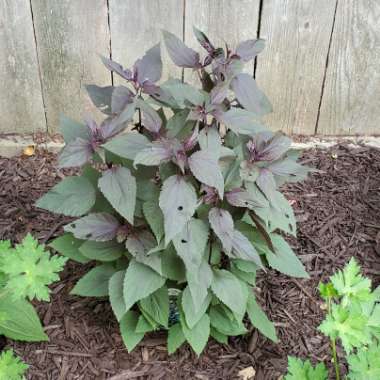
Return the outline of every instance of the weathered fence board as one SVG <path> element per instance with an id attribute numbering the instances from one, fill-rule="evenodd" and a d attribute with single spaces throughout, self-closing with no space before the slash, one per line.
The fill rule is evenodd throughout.
<path id="1" fill-rule="evenodd" d="M 334 30 L 332 38 L 318 128 L 318 134 L 336 135 L 341 134 L 380 134 L 380 2 L 376 0 L 347 0 L 338 2 Z"/>
<path id="2" fill-rule="evenodd" d="M 151 47 L 162 40 L 161 28 L 167 30 L 182 38 L 183 30 L 183 24 L 184 0 L 141 0 L 137 1 L 133 0 L 109 0 L 110 12 L 110 21 L 112 58 L 126 67 L 132 66 L 136 59 L 139 58 Z M 181 74 L 181 69 L 175 66 L 171 61 L 162 42 L 161 47 L 163 66 L 163 73 L 162 80 L 166 79 L 170 76 L 180 78 Z M 119 83 L 123 80 L 114 76 L 115 83 Z"/>
<path id="3" fill-rule="evenodd" d="M 267 40 L 267 46 L 263 53 L 259 56 L 256 73 L 257 82 L 267 95 L 273 104 L 274 111 L 267 119 L 267 125 L 274 130 L 282 130 L 288 133 L 301 134 L 314 134 L 316 124 L 328 49 L 332 29 L 336 0 L 264 0 L 261 21 L 260 36 Z"/>
<path id="4" fill-rule="evenodd" d="M 217 47 L 224 47 L 226 42 L 232 49 L 241 41 L 258 37 L 257 33 L 259 18 L 259 8 L 260 0 L 187 0 L 185 14 L 185 43 L 199 52 L 203 50 L 197 41 L 193 33 L 193 26 L 203 31 Z M 189 70 L 185 70 L 185 80 L 193 83 L 197 81 L 197 74 Z M 246 67 L 246 71 L 253 73 L 253 62 Z"/>
<path id="5" fill-rule="evenodd" d="M 43 89 L 49 133 L 57 131 L 59 116 L 62 113 L 74 118 L 81 119 L 86 112 L 94 114 L 94 108 L 91 104 L 86 92 L 84 85 L 90 83 L 95 83 L 99 85 L 108 85 L 112 82 L 110 74 L 104 67 L 97 54 L 109 56 L 109 49 L 110 41 L 108 25 L 108 13 L 106 0 L 62 0 L 58 1 L 44 0 L 32 0 L 32 5 L 36 35 L 38 55 L 41 67 Z"/>
<path id="6" fill-rule="evenodd" d="M 41 86 L 39 76 L 37 58 L 35 47 L 32 18 L 29 0 L 0 0 L 0 84 L 1 88 L 0 97 L 0 132 L 16 133 L 31 132 L 46 129 L 46 125 L 41 92 Z"/>

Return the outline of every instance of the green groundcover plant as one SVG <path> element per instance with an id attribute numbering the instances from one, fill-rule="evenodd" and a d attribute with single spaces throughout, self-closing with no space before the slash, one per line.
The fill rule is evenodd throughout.
<path id="1" fill-rule="evenodd" d="M 36 300 L 50 301 L 48 285 L 60 279 L 57 273 L 62 270 L 67 258 L 56 256 L 52 256 L 45 249 L 44 245 L 38 244 L 38 241 L 28 234 L 21 243 L 12 248 L 9 241 L 0 241 L 0 334 L 15 340 L 30 341 L 46 341 L 48 338 L 44 331 L 38 316 L 33 306 L 29 301 Z"/>
<path id="2" fill-rule="evenodd" d="M 72 294 L 97 297 L 107 296 L 120 326 L 122 336 L 128 350 L 132 350 L 147 332 L 163 328 L 168 329 L 168 350 L 171 354 L 186 341 L 200 355 L 210 336 L 226 344 L 228 337 L 247 333 L 244 320 L 247 314 L 253 325 L 269 338 L 276 341 L 275 329 L 257 303 L 253 291 L 257 270 L 270 267 L 291 276 L 307 277 L 304 267 L 279 232 L 296 235 L 295 217 L 290 204 L 278 189 L 286 181 L 298 181 L 305 178 L 309 169 L 297 163 L 297 154 L 290 149 L 291 140 L 282 134 L 266 130 L 260 119 L 271 111 L 271 105 L 250 74 L 243 72 L 244 64 L 253 60 L 265 47 L 262 39 L 243 41 L 235 49 L 215 47 L 201 31 L 194 29 L 195 35 L 205 53 L 203 58 L 171 33 L 164 31 L 163 36 L 169 56 L 177 66 L 191 69 L 198 74 L 200 89 L 173 78 L 159 85 L 162 66 L 159 44 L 153 47 L 129 69 L 106 58 L 101 58 L 106 68 L 125 80 L 125 85 L 102 87 L 92 85 L 86 86 L 92 101 L 107 116 L 100 125 L 90 118 L 84 125 L 63 116 L 60 128 L 66 144 L 59 157 L 60 167 L 81 167 L 81 175 L 67 177 L 39 200 L 37 205 L 47 210 L 78 218 L 64 227 L 65 234 L 52 242 L 51 246 L 62 254 L 81 263 L 93 261 L 97 264 L 72 288 Z"/>
<path id="3" fill-rule="evenodd" d="M 0 380 L 21 380 L 25 379 L 24 375 L 27 370 L 29 366 L 24 363 L 16 356 L 14 354 L 12 350 L 5 350 L 0 355 Z"/>
<path id="4" fill-rule="evenodd" d="M 346 379 L 351 380 L 380 380 L 380 286 L 372 292 L 370 279 L 363 277 L 360 273 L 360 268 L 353 257 L 341 272 L 340 270 L 330 278 L 330 282 L 326 284 L 321 283 L 319 287 L 321 297 L 326 301 L 327 311 L 327 316 L 318 329 L 325 335 L 330 338 L 335 375 L 336 380 L 341 379 L 336 347 L 337 339 L 341 344 L 345 353 L 349 371 Z M 319 363 L 314 369 L 309 360 L 303 361 L 293 357 L 289 357 L 288 368 L 289 373 L 285 376 L 285 380 L 328 380 L 328 372 L 323 362 Z"/>

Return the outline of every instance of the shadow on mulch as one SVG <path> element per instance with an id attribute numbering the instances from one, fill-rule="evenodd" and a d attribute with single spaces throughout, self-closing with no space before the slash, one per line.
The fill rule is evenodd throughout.
<path id="1" fill-rule="evenodd" d="M 277 327 L 280 343 L 273 344 L 255 331 L 244 337 L 232 338 L 228 347 L 210 341 L 204 353 L 199 359 L 185 346 L 168 358 L 165 346 L 165 336 L 159 333 L 148 336 L 132 354 L 128 354 L 123 346 L 116 322 L 107 301 L 72 296 L 68 294 L 73 285 L 87 268 L 70 262 L 62 276 L 62 281 L 53 287 L 52 304 L 38 304 L 37 308 L 50 339 L 49 343 L 35 343 L 7 342 L 30 366 L 27 379 L 115 379 L 235 379 L 239 370 L 252 365 L 257 372 L 254 380 L 277 379 L 286 371 L 287 354 L 315 360 L 329 360 L 329 343 L 316 329 L 323 316 L 316 286 L 348 261 L 354 255 L 362 264 L 365 274 L 372 278 L 374 285 L 380 284 L 380 152 L 366 147 L 350 149 L 346 146 L 338 146 L 329 150 L 312 150 L 305 152 L 303 159 L 310 165 L 324 172 L 312 174 L 305 183 L 288 185 L 285 189 L 287 197 L 293 202 L 298 222 L 298 240 L 289 240 L 311 275 L 311 280 L 295 280 L 273 271 L 260 275 L 257 285 L 258 298 Z M 35 200 L 69 172 L 56 169 L 55 155 L 40 151 L 36 156 L 0 160 L 0 239 L 9 238 L 17 243 L 29 231 L 43 241 L 47 241 L 59 234 L 67 219 L 35 209 Z"/>

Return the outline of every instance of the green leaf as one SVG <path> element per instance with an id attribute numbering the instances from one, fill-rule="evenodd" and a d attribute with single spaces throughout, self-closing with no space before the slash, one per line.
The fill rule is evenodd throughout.
<path id="1" fill-rule="evenodd" d="M 352 354 L 347 357 L 347 361 L 349 366 L 348 380 L 376 380 L 380 379 L 380 344 L 374 341 L 368 347 L 364 347 L 358 350 L 356 354 Z"/>
<path id="2" fill-rule="evenodd" d="M 4 319 L 0 319 L 0 333 L 11 339 L 31 342 L 36 341 L 47 341 L 48 337 L 44 332 L 42 325 L 36 312 L 32 305 L 24 299 L 15 300 L 10 294 L 3 294 L 0 299 L 0 314 L 4 314 L 6 318 Z"/>
<path id="3" fill-rule="evenodd" d="M 13 354 L 13 350 L 9 349 L 10 350 L 3 351 L 0 356 L 0 379 L 7 380 L 20 380 L 25 379 L 24 375 L 29 366 L 22 362 L 20 358 Z"/>
<path id="4" fill-rule="evenodd" d="M 120 329 L 123 341 L 128 351 L 131 352 L 136 346 L 144 337 L 144 333 L 136 333 L 136 329 L 138 321 L 138 313 L 130 310 L 124 316 L 120 322 Z"/>
<path id="5" fill-rule="evenodd" d="M 210 336 L 214 338 L 218 343 L 223 344 L 228 344 L 228 336 L 220 332 L 212 327 L 211 326 L 210 332 Z"/>
<path id="6" fill-rule="evenodd" d="M 186 339 L 197 355 L 199 356 L 207 344 L 210 333 L 210 319 L 208 315 L 204 314 L 194 327 L 190 329 L 187 325 L 182 311 L 181 316 L 181 325 L 183 333 Z"/>
<path id="7" fill-rule="evenodd" d="M 183 262 L 177 254 L 173 246 L 169 244 L 169 246 L 162 254 L 162 272 L 165 277 L 171 280 L 176 281 L 179 283 L 186 281 L 186 270 Z"/>
<path id="8" fill-rule="evenodd" d="M 213 272 L 213 279 L 211 284 L 211 288 L 214 293 L 217 297 L 220 300 L 233 311 L 240 315 L 244 315 L 246 309 L 247 303 L 247 299 L 248 295 L 246 286 L 241 283 L 232 273 L 226 270 L 221 270 L 215 269 Z"/>
<path id="9" fill-rule="evenodd" d="M 114 88 L 113 86 L 100 87 L 96 85 L 85 85 L 86 90 L 94 105 L 102 112 L 106 114 L 112 114 L 111 109 L 111 103 L 112 95 Z"/>
<path id="10" fill-rule="evenodd" d="M 213 277 L 213 273 L 210 266 L 204 258 L 198 270 L 187 271 L 186 276 L 188 283 L 189 288 L 193 299 L 197 300 L 197 304 L 201 304 L 206 298 L 208 294 L 208 288 L 210 287 Z"/>
<path id="11" fill-rule="evenodd" d="M 37 240 L 29 234 L 23 240 L 21 244 L 16 245 L 15 249 L 0 253 L 0 270 L 8 277 L 5 289 L 9 290 L 14 298 L 25 298 L 49 301 L 49 296 L 50 290 L 47 286 L 59 280 L 58 272 L 62 270 L 67 259 L 58 255 L 52 256 L 46 251 L 44 245 L 39 245 Z"/>
<path id="12" fill-rule="evenodd" d="M 191 218 L 189 222 L 184 227 L 182 231 L 173 238 L 173 243 L 176 249 L 177 253 L 183 261 L 188 272 L 189 271 L 198 270 L 202 262 L 204 251 L 206 247 L 208 239 L 208 227 L 202 220 Z"/>
<path id="13" fill-rule="evenodd" d="M 79 251 L 79 247 L 83 244 L 83 240 L 76 239 L 71 233 L 66 233 L 52 241 L 49 245 L 51 247 L 58 252 L 63 255 L 70 259 L 83 264 L 88 262 L 91 260 L 86 257 Z"/>
<path id="14" fill-rule="evenodd" d="M 103 173 L 102 177 L 99 180 L 99 188 L 110 203 L 125 219 L 133 225 L 134 214 L 136 201 L 136 180 L 131 174 L 130 170 L 124 167 L 116 167 L 110 169 Z"/>
<path id="15" fill-rule="evenodd" d="M 163 286 L 165 282 L 165 278 L 161 277 L 159 274 L 147 266 L 138 262 L 135 260 L 131 260 L 126 273 L 124 281 L 124 299 L 126 306 L 127 311 L 138 301 L 148 296 Z"/>
<path id="16" fill-rule="evenodd" d="M 36 206 L 52 212 L 69 216 L 81 216 L 88 212 L 92 208 L 95 203 L 96 195 L 95 190 L 91 183 L 85 177 L 75 176 L 65 178 L 37 201 Z"/>
<path id="17" fill-rule="evenodd" d="M 159 243 L 164 235 L 164 217 L 158 203 L 158 198 L 143 203 L 143 211 L 145 218 L 149 225 L 156 238 Z"/>
<path id="18" fill-rule="evenodd" d="M 184 290 L 182 294 L 182 307 L 186 320 L 187 326 L 192 329 L 206 312 L 211 301 L 211 296 L 209 293 L 207 296 L 200 304 L 199 299 L 193 299 L 188 285 Z"/>
<path id="19" fill-rule="evenodd" d="M 87 258 L 94 260 L 107 262 L 108 261 L 113 261 L 121 257 L 125 250 L 122 244 L 118 243 L 115 241 L 100 242 L 88 240 L 81 245 L 79 249 L 80 253 Z"/>
<path id="20" fill-rule="evenodd" d="M 190 220 L 195 211 L 197 200 L 195 189 L 191 184 L 185 181 L 184 177 L 175 175 L 166 179 L 163 184 L 159 200 L 159 205 L 163 213 L 164 217 L 165 241 L 166 245 L 172 240 L 174 236 L 181 232 L 186 223 Z"/>
<path id="21" fill-rule="evenodd" d="M 323 363 L 320 363 L 314 368 L 309 360 L 303 361 L 297 358 L 289 356 L 288 359 L 288 373 L 283 380 L 328 380 L 328 373 L 327 369 Z"/>
<path id="22" fill-rule="evenodd" d="M 170 328 L 168 332 L 168 336 L 167 343 L 168 354 L 172 354 L 184 343 L 186 339 L 183 333 L 180 323 L 177 323 L 170 327 Z"/>
<path id="23" fill-rule="evenodd" d="M 168 290 L 166 286 L 164 286 L 159 289 L 147 297 L 140 301 L 140 307 L 156 322 L 160 325 L 166 327 L 168 326 L 169 312 L 169 301 Z"/>
<path id="24" fill-rule="evenodd" d="M 89 297 L 100 297 L 109 295 L 109 281 L 112 276 L 116 271 L 116 270 L 112 265 L 108 264 L 103 264 L 92 269 L 81 278 L 77 283 L 70 293 L 71 294 Z"/>
<path id="25" fill-rule="evenodd" d="M 108 290 L 110 302 L 113 311 L 118 321 L 120 321 L 126 312 L 127 311 L 126 306 L 124 301 L 123 288 L 124 279 L 126 270 L 122 270 L 117 272 L 113 274 L 108 283 L 109 291 Z"/>
<path id="26" fill-rule="evenodd" d="M 232 312 L 228 310 L 225 306 L 221 305 L 211 306 L 209 313 L 211 324 L 217 331 L 225 335 L 230 336 L 242 335 L 246 333 L 247 330 L 241 320 L 237 320 Z"/>
<path id="27" fill-rule="evenodd" d="M 189 109 L 185 109 L 175 113 L 168 121 L 166 127 L 168 131 L 168 138 L 172 138 L 176 137 L 185 126 L 187 122 L 187 118 L 189 113 Z"/>
<path id="28" fill-rule="evenodd" d="M 74 120 L 67 117 L 61 114 L 60 117 L 60 132 L 62 133 L 64 140 L 66 144 L 74 140 L 79 137 L 87 141 L 90 137 L 90 132 L 87 126 L 82 123 L 79 123 Z"/>
<path id="29" fill-rule="evenodd" d="M 266 257 L 270 266 L 275 269 L 287 275 L 295 277 L 304 278 L 310 278 L 304 267 L 302 263 L 298 258 L 289 245 L 281 235 L 271 234 L 271 240 L 275 250 L 275 254 L 270 249 L 266 250 Z"/>
<path id="30" fill-rule="evenodd" d="M 115 137 L 106 143 L 102 145 L 105 149 L 119 156 L 130 160 L 134 160 L 138 152 L 144 149 L 150 145 L 150 141 L 143 135 L 139 133 L 135 132 L 127 132 L 129 133 L 122 134 Z"/>
<path id="31" fill-rule="evenodd" d="M 145 315 L 140 315 L 136 327 L 135 332 L 138 333 L 145 333 L 153 331 L 156 329 L 156 325 L 152 325 L 148 320 L 148 319 L 143 316 Z"/>
<path id="32" fill-rule="evenodd" d="M 247 310 L 248 315 L 253 326 L 257 328 L 261 333 L 276 343 L 279 341 L 277 337 L 275 328 L 273 323 L 268 319 L 266 315 L 261 308 L 257 303 L 255 298 L 253 294 L 248 297 Z"/>

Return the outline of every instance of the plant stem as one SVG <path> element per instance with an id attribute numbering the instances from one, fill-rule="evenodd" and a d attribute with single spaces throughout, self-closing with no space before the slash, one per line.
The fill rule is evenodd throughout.
<path id="1" fill-rule="evenodd" d="M 330 339 L 331 343 L 333 358 L 334 367 L 336 376 L 336 380 L 340 380 L 340 372 L 338 360 L 337 355 L 336 346 L 336 342 L 335 338 L 332 338 Z M 328 314 L 331 315 L 331 297 L 329 297 L 328 300 Z"/>

